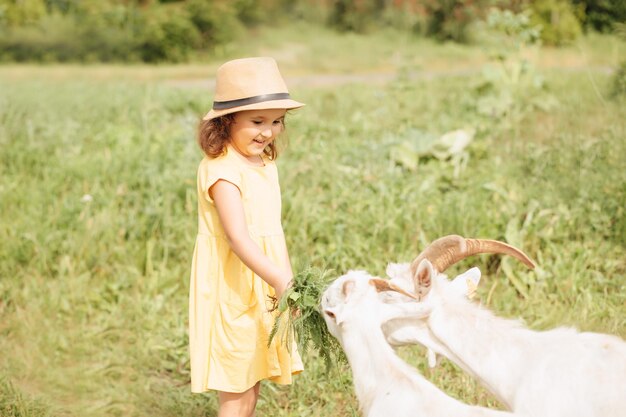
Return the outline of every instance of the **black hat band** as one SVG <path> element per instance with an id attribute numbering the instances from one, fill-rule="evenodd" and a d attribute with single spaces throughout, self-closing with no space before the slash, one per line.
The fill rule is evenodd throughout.
<path id="1" fill-rule="evenodd" d="M 221 110 L 253 104 L 268 101 L 287 99 L 291 99 L 289 93 L 276 93 L 274 94 L 270 94 L 260 95 L 242 99 L 231 100 L 227 101 L 213 101 L 213 110 Z"/>

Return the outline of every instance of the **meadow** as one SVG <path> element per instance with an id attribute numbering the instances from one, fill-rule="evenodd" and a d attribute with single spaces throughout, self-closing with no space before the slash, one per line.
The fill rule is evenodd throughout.
<path id="1" fill-rule="evenodd" d="M 348 82 L 311 86 L 299 82 L 290 91 L 308 106 L 289 115 L 279 165 L 283 195 L 283 222 L 295 271 L 310 266 L 327 270 L 331 279 L 353 267 L 383 275 L 387 262 L 411 260 L 427 243 L 445 234 L 500 239 L 524 249 L 539 266 L 532 272 L 512 260 L 489 256 L 474 257 L 451 269 L 451 273 L 476 264 L 485 274 L 479 292 L 482 303 L 506 317 L 520 318 L 534 330 L 561 325 L 626 336 L 626 105 L 608 98 L 610 74 L 596 67 L 613 67 L 625 47 L 611 38 L 592 40 L 564 50 L 536 50 L 535 67 L 519 70 L 515 56 L 507 66 L 487 66 L 489 57 L 475 48 L 396 40 L 396 54 L 385 37 L 334 37 L 326 32 L 309 45 L 301 42 L 278 31 L 263 35 L 269 50 L 253 43 L 249 53 L 275 54 L 288 77 L 332 73 L 385 71 L 394 77 L 383 82 Z M 201 154 L 195 142 L 195 125 L 212 100 L 209 89 L 168 82 L 212 73 L 217 62 L 174 67 L 43 67 L 7 66 L 0 69 L 0 415 L 15 417 L 72 416 L 213 416 L 217 405 L 215 395 L 190 395 L 187 344 L 188 273 L 196 231 L 195 173 Z M 358 416 L 348 365 L 340 364 L 328 371 L 313 349 L 304 358 L 306 371 L 288 388 L 264 383 L 258 409 L 259 416 Z M 401 354 L 447 392 L 464 401 L 499 408 L 497 401 L 449 362 L 428 371 L 422 348 L 403 348 Z M 336 43 L 330 54 L 318 53 L 315 65 L 298 57 L 322 49 L 323 42 Z M 460 130 L 466 142 L 441 140 L 442 134 Z M 446 68 L 469 68 L 464 74 L 445 74 Z M 357 59 L 368 51 L 378 51 L 378 59 Z M 428 69 L 428 77 L 410 75 Z M 575 70 L 563 69 L 571 61 Z"/>

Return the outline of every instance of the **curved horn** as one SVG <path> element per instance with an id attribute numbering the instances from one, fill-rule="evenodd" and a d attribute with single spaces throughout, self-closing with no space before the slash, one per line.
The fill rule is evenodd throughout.
<path id="1" fill-rule="evenodd" d="M 419 254 L 411 264 L 411 269 L 413 276 L 416 276 L 418 266 L 423 259 L 428 259 L 436 270 L 438 272 L 443 272 L 449 267 L 465 258 L 475 254 L 486 253 L 505 254 L 515 257 L 531 269 L 535 268 L 533 261 L 524 253 L 520 250 L 512 246 L 505 243 L 493 240 L 464 238 L 457 235 L 449 235 L 438 239 L 433 242 Z M 422 287 L 426 287 L 430 286 L 430 280 L 427 282 L 420 282 L 419 277 L 416 277 L 416 289 Z"/>

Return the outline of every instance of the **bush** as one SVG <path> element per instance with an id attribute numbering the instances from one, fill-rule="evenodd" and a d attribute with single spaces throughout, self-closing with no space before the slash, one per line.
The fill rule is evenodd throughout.
<path id="1" fill-rule="evenodd" d="M 76 40 L 76 27 L 72 19 L 57 15 L 44 17 L 38 25 L 11 28 L 6 30 L 0 37 L 0 60 L 5 61 L 39 61 L 64 60 L 65 54 L 80 54 L 84 53 Z"/>
<path id="2" fill-rule="evenodd" d="M 226 43 L 236 39 L 243 28 L 237 16 L 237 9 L 233 7 L 231 3 L 212 0 L 190 0 L 185 7 L 191 21 L 198 31 L 201 39 L 201 47 L 208 48 L 212 48 L 217 45 Z M 245 18 L 252 19 L 251 15 Z"/>
<path id="3" fill-rule="evenodd" d="M 12 27 L 35 23 L 46 15 L 46 3 L 42 0 L 24 0 L 20 1 L 0 0 L 0 27 L 5 26 Z"/>
<path id="4" fill-rule="evenodd" d="M 67 15 L 73 17 L 76 23 L 78 37 L 85 53 L 76 57 L 82 61 L 99 61 L 103 62 L 124 61 L 140 61 L 139 49 L 141 40 L 138 22 L 141 22 L 139 9 L 131 6 L 126 7 L 103 2 L 80 2 L 79 7 L 73 14 Z"/>
<path id="5" fill-rule="evenodd" d="M 450 40 L 458 42 L 466 42 L 468 38 L 467 33 L 469 25 L 478 17 L 481 6 L 483 2 L 474 0 L 426 0 L 424 3 L 424 9 L 426 17 L 425 27 L 420 29 L 425 35 L 430 36 L 442 41 Z"/>
<path id="6" fill-rule="evenodd" d="M 392 26 L 401 30 L 408 29 L 420 34 L 431 36 L 443 41 L 448 40 L 463 42 L 467 41 L 467 29 L 478 15 L 484 0 L 426 0 L 417 3 L 411 2 L 391 2 L 383 0 L 333 0 L 330 4 L 330 9 L 328 21 L 329 25 L 343 31 L 365 32 L 377 26 Z"/>
<path id="7" fill-rule="evenodd" d="M 58 61 L 62 62 L 75 61 L 102 61 L 106 62 L 115 61 L 136 61 L 141 57 L 138 51 L 139 41 L 135 28 L 128 24 L 114 24 L 106 13 L 99 14 L 69 15 L 54 13 L 43 17 L 36 23 L 28 25 L 7 28 L 4 32 L 0 32 L 0 60 L 24 62 L 28 61 L 43 62 Z"/>
<path id="8" fill-rule="evenodd" d="M 583 15 L 582 21 L 586 27 L 602 32 L 608 32 L 612 31 L 617 23 L 626 21 L 626 1 L 620 0 L 572 0 L 572 3 L 582 11 Z"/>
<path id="9" fill-rule="evenodd" d="M 257 0 L 235 0 L 233 6 L 236 12 L 236 16 L 240 22 L 247 26 L 253 26 L 258 24 L 262 22 L 267 17 L 263 10 L 268 10 Z"/>
<path id="10" fill-rule="evenodd" d="M 541 36 L 542 40 L 547 44 L 552 45 L 562 45 L 575 40 L 581 33 L 581 25 L 575 14 L 572 6 L 568 0 L 538 0 L 531 3 L 531 7 L 532 15 L 531 19 L 533 23 L 542 27 Z"/>
<path id="11" fill-rule="evenodd" d="M 153 9 L 146 14 L 141 37 L 140 50 L 142 59 L 147 62 L 160 62 L 164 61 L 179 62 L 187 60 L 190 52 L 200 46 L 202 38 L 198 29 L 189 18 L 185 10 L 181 10 L 173 7 L 162 7 Z"/>
<path id="12" fill-rule="evenodd" d="M 50 2 L 51 14 L 33 13 L 18 15 L 6 0 L 0 0 L 0 21 L 16 23 L 12 25 L 5 24 L 5 30 L 0 32 L 0 61 L 33 61 L 38 62 L 97 61 L 108 62 L 115 61 L 178 62 L 187 60 L 193 51 L 205 47 L 212 47 L 230 41 L 243 29 L 238 19 L 238 12 L 230 2 L 214 0 L 193 0 L 184 3 L 156 4 L 149 7 L 140 8 L 132 4 L 128 5 L 106 2 L 76 2 L 64 6 L 59 2 Z M 247 0 L 239 0 L 236 4 L 241 8 L 240 15 L 248 21 L 253 22 L 258 16 L 251 12 Z"/>
<path id="13" fill-rule="evenodd" d="M 330 24 L 330 11 L 331 5 L 327 2 L 322 6 L 311 7 L 311 0 L 264 0 L 265 8 L 272 16 L 272 20 L 279 19 L 298 20 L 305 21 L 310 24 L 326 25 Z"/>
<path id="14" fill-rule="evenodd" d="M 329 18 L 329 25 L 343 31 L 366 32 L 373 26 L 376 19 L 385 9 L 385 4 L 384 0 L 332 0 Z"/>
<path id="15" fill-rule="evenodd" d="M 475 107 L 478 114 L 489 119 L 496 119 L 501 120 L 501 127 L 512 126 L 528 114 L 537 110 L 547 111 L 554 107 L 558 104 L 554 96 L 549 93 L 542 75 L 525 57 L 525 52 L 539 43 L 540 29 L 532 24 L 527 12 L 515 13 L 509 10 L 501 10 L 493 8 L 489 13 L 486 21 L 490 36 L 493 40 L 493 46 L 489 49 L 492 62 L 483 68 L 481 80 L 475 87 L 476 98 Z"/>

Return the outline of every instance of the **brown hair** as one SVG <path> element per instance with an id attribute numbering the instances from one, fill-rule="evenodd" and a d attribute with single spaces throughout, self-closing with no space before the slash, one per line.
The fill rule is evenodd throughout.
<path id="1" fill-rule="evenodd" d="M 198 127 L 198 135 L 197 139 L 200 147 L 207 156 L 211 158 L 215 158 L 225 153 L 226 146 L 230 138 L 230 129 L 234 122 L 234 112 L 208 120 L 201 120 Z M 275 140 L 264 149 L 264 154 L 274 161 L 278 156 L 278 151 Z M 285 127 L 283 118 L 282 126 L 283 132 Z"/>

